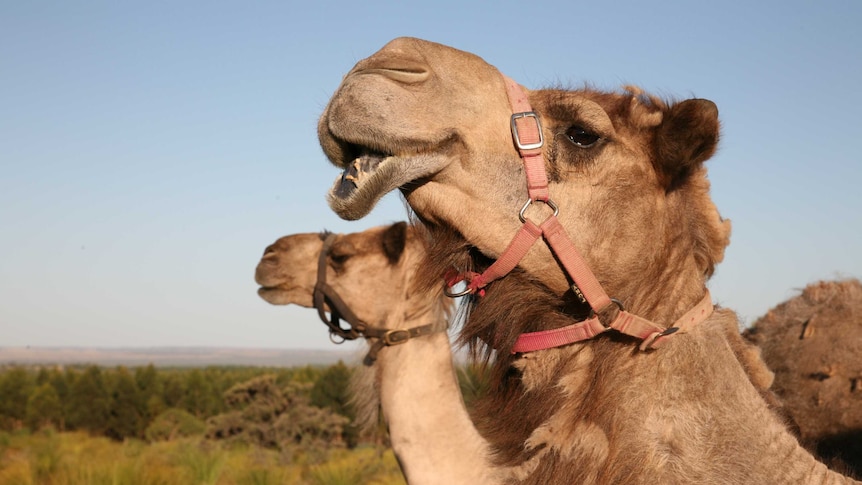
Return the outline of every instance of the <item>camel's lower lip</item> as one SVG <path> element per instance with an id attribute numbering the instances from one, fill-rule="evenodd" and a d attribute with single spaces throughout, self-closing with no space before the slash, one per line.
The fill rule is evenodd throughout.
<path id="1" fill-rule="evenodd" d="M 386 160 L 387 156 L 382 154 L 374 153 L 366 153 L 347 163 L 339 181 L 332 187 L 332 196 L 343 199 L 348 197 L 376 170 L 378 166 Z"/>
<path id="2" fill-rule="evenodd" d="M 336 179 L 328 194 L 328 201 L 331 208 L 342 218 L 348 220 L 357 220 L 367 215 L 383 195 L 412 180 L 413 176 L 405 170 L 401 160 L 396 157 L 386 157 L 378 156 L 361 156 L 348 163 L 341 175 Z"/>
<path id="3" fill-rule="evenodd" d="M 342 218 L 348 220 L 357 220 L 367 215 L 385 194 L 413 183 L 418 180 L 428 177 L 442 169 L 450 161 L 445 151 L 455 140 L 455 136 L 445 136 L 440 141 L 419 146 L 414 142 L 409 150 L 402 150 L 400 154 L 395 155 L 366 149 L 349 162 L 339 161 L 335 163 L 344 169 L 330 189 L 327 198 L 330 207 Z"/>

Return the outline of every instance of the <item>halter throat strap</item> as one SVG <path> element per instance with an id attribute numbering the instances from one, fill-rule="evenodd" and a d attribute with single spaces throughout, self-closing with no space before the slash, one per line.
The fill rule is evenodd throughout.
<path id="1" fill-rule="evenodd" d="M 612 329 L 642 340 L 641 350 L 657 348 L 670 336 L 685 332 L 689 328 L 706 319 L 714 310 L 708 290 L 699 303 L 667 329 L 644 318 L 628 312 L 620 301 L 609 297 L 573 243 L 558 219 L 559 209 L 550 196 L 543 152 L 544 139 L 539 115 L 532 110 L 525 90 L 512 79 L 503 75 L 512 112 L 511 127 L 514 143 L 524 163 L 528 197 L 519 214 L 522 226 L 498 259 L 481 274 L 470 272 L 447 278 L 449 287 L 461 280 L 467 281 L 467 288 L 460 294 L 477 293 L 481 296 L 488 284 L 504 276 L 514 269 L 536 241 L 542 237 L 574 283 L 572 289 L 581 301 L 590 305 L 592 312 L 588 319 L 563 328 L 520 335 L 512 349 L 513 353 L 536 351 L 560 346 L 592 338 L 605 331 Z M 526 208 L 536 202 L 546 204 L 554 212 L 538 225 L 525 217 Z M 606 324 L 601 320 L 599 315 L 613 315 Z"/>

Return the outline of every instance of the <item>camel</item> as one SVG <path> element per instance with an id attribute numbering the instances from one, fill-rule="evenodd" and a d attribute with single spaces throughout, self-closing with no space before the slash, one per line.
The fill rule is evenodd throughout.
<path id="1" fill-rule="evenodd" d="M 457 484 L 498 483 L 490 463 L 489 446 L 479 435 L 469 418 L 456 378 L 451 349 L 446 329 L 451 300 L 442 296 L 441 288 L 420 292 L 413 288 L 417 267 L 424 254 L 422 239 L 404 221 L 392 225 L 349 234 L 307 233 L 282 237 L 267 248 L 256 269 L 255 279 L 260 286 L 259 295 L 273 305 L 295 304 L 324 311 L 350 313 L 348 326 L 322 315 L 326 324 L 335 325 L 335 335 L 355 337 L 349 330 L 360 328 L 365 335 L 378 335 L 370 339 L 371 349 L 365 363 L 374 365 L 372 379 L 359 378 L 361 389 L 353 389 L 361 421 L 375 422 L 378 401 L 389 427 L 391 444 L 409 484 Z M 326 305 L 315 304 L 315 287 L 320 285 L 318 260 L 325 263 Z M 333 309 L 330 297 L 343 303 Z M 382 328 L 385 334 L 373 334 Z"/>
<path id="2" fill-rule="evenodd" d="M 839 470 L 843 467 L 857 474 L 862 473 L 862 356 L 862 284 L 855 279 L 840 281 L 822 281 L 810 284 L 797 296 L 774 307 L 743 333 L 744 337 L 761 347 L 764 360 L 775 373 L 774 389 L 784 404 L 784 408 L 798 428 L 801 442 Z"/>
<path id="3" fill-rule="evenodd" d="M 490 391 L 477 405 L 473 422 L 492 446 L 494 463 L 506 471 L 507 484 L 746 484 L 855 483 L 819 462 L 798 443 L 761 394 L 768 372 L 739 334 L 736 313 L 713 305 L 705 286 L 729 243 L 730 226 L 711 201 L 704 163 L 715 152 L 719 135 L 718 109 L 707 99 L 666 101 L 629 86 L 625 92 L 601 92 L 591 88 L 527 90 L 475 55 L 421 39 L 397 38 L 350 69 L 324 110 L 318 124 L 319 142 L 328 159 L 342 171 L 327 195 L 330 206 L 341 218 L 354 220 L 365 216 L 385 193 L 398 189 L 432 240 L 422 271 L 426 287 L 463 280 L 467 283 L 469 313 L 460 335 L 475 353 L 492 364 Z"/>

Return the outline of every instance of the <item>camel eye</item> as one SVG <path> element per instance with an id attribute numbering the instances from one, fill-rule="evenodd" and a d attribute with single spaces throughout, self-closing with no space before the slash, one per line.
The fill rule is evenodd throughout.
<path id="1" fill-rule="evenodd" d="M 337 244 L 332 247 L 328 256 L 333 267 L 342 267 L 355 253 L 355 249 L 352 244 L 345 242 L 343 243 Z"/>
<path id="2" fill-rule="evenodd" d="M 600 136 L 590 132 L 580 126 L 575 125 L 569 128 L 565 133 L 566 137 L 577 146 L 583 148 L 587 148 L 595 144 L 600 138 Z"/>

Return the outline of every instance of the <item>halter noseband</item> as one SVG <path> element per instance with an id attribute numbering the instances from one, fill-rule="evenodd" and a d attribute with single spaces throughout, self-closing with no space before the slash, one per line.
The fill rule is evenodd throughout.
<path id="1" fill-rule="evenodd" d="M 329 328 L 330 340 L 334 343 L 338 344 L 361 337 L 368 339 L 377 339 L 371 345 L 363 361 L 365 365 L 372 365 L 375 361 L 380 350 L 384 347 L 402 344 L 413 338 L 448 330 L 448 326 L 446 321 L 404 329 L 388 329 L 380 327 L 372 327 L 360 319 L 356 315 L 332 287 L 326 283 L 327 257 L 336 237 L 335 233 L 329 233 L 325 239 L 318 260 L 317 279 L 313 292 L 313 304 L 317 311 L 320 318 Z M 331 311 L 328 319 L 326 313 L 326 305 Z M 347 328 L 342 327 L 341 323 L 342 318 L 347 324 Z M 335 340 L 337 335 L 342 340 Z"/>
<path id="2" fill-rule="evenodd" d="M 714 310 L 708 290 L 702 300 L 667 329 L 644 318 L 627 312 L 621 302 L 608 296 L 568 236 L 557 218 L 560 209 L 550 198 L 544 158 L 542 152 L 544 141 L 540 119 L 537 113 L 532 110 L 525 90 L 509 77 L 503 75 L 509 101 L 512 108 L 511 129 L 514 143 L 524 163 L 528 193 L 528 199 L 518 214 L 523 225 L 497 260 L 482 273 L 468 272 L 446 278 L 447 295 L 454 296 L 477 293 L 482 296 L 485 286 L 513 270 L 539 237 L 543 238 L 574 283 L 572 289 L 581 301 L 591 306 L 591 316 L 585 320 L 562 328 L 521 334 L 512 348 L 512 353 L 528 352 L 556 347 L 588 339 L 611 329 L 642 339 L 641 350 L 657 348 L 670 336 L 681 333 L 706 319 Z M 526 209 L 534 202 L 545 203 L 554 213 L 537 225 L 525 217 Z M 460 281 L 467 281 L 466 290 L 453 294 L 448 288 Z M 617 313 L 608 324 L 598 318 L 607 311 L 613 312 L 615 307 Z"/>

